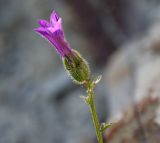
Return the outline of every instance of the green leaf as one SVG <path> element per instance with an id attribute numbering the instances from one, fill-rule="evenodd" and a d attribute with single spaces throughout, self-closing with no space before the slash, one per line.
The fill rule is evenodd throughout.
<path id="1" fill-rule="evenodd" d="M 103 132 L 107 129 L 112 126 L 113 123 L 102 123 L 100 127 L 100 131 Z"/>

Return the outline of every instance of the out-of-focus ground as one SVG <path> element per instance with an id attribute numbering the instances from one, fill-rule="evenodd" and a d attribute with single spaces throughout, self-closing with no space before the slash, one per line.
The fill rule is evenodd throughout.
<path id="1" fill-rule="evenodd" d="M 68 41 L 71 47 L 79 51 L 88 61 L 95 76 L 100 74 L 104 75 L 102 80 L 96 89 L 96 105 L 100 121 L 103 122 L 110 120 L 116 122 L 111 129 L 104 133 L 104 138 L 106 143 L 159 143 L 160 125 L 160 104 L 159 100 L 160 96 L 160 7 L 160 0 L 84 0 L 68 0 L 64 1 L 52 0 L 1 0 L 0 3 L 0 143 L 96 143 L 95 133 L 88 106 L 78 97 L 86 94 L 84 89 L 73 84 L 64 71 L 61 60 L 51 45 L 34 32 L 33 29 L 38 26 L 35 21 L 40 18 L 45 19 L 49 19 L 50 12 L 54 9 L 60 14 L 63 19 L 63 27 Z"/>

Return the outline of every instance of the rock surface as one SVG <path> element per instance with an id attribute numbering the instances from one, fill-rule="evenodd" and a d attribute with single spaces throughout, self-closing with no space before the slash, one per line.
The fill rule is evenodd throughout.
<path id="1" fill-rule="evenodd" d="M 106 133 L 107 143 L 136 143 L 140 142 L 145 143 L 158 143 L 160 139 L 159 137 L 160 131 L 160 120 L 159 116 L 160 100 L 160 44 L 160 27 L 158 23 L 155 25 L 143 36 L 126 45 L 118 52 L 113 56 L 113 59 L 109 66 L 106 76 L 107 83 L 110 100 L 110 115 L 111 121 L 115 121 L 115 125 L 107 132 Z"/>

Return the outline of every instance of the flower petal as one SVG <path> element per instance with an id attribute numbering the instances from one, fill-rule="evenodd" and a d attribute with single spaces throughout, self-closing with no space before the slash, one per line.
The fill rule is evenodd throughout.
<path id="1" fill-rule="evenodd" d="M 58 53 L 62 56 L 60 57 L 66 57 L 64 56 L 73 54 L 67 42 L 66 40 L 65 42 L 64 33 L 62 27 L 62 20 L 55 11 L 53 11 L 50 17 L 50 24 L 48 21 L 39 19 L 38 22 L 41 27 L 34 29 L 34 30 L 53 45 Z"/>
<path id="2" fill-rule="evenodd" d="M 64 39 L 64 35 L 63 31 L 59 29 L 60 30 L 53 31 L 55 32 L 51 34 L 54 36 L 59 37 L 62 39 Z"/>
<path id="3" fill-rule="evenodd" d="M 59 16 L 58 15 L 54 10 L 51 14 L 50 18 L 50 22 L 53 27 L 59 19 Z"/>
<path id="4" fill-rule="evenodd" d="M 49 27 L 50 26 L 49 22 L 45 20 L 40 19 L 36 21 L 38 22 L 38 24 L 43 27 Z"/>
<path id="5" fill-rule="evenodd" d="M 65 40 L 66 39 L 59 37 L 61 36 L 55 36 L 55 34 L 53 37 L 54 41 L 53 40 L 54 44 L 55 47 L 57 52 L 63 57 L 64 57 L 69 54 L 72 54 L 72 52 L 68 44 Z"/>
<path id="6" fill-rule="evenodd" d="M 49 33 L 47 32 L 46 28 L 42 27 L 37 27 L 39 28 L 36 28 L 33 30 L 40 34 L 44 36 L 45 35 Z"/>
<path id="7" fill-rule="evenodd" d="M 52 41 L 54 41 L 52 35 L 46 28 L 40 27 L 35 29 L 34 28 L 35 32 L 36 32 L 42 36 L 44 38 L 48 40 L 51 44 L 55 46 L 54 42 Z"/>
<path id="8" fill-rule="evenodd" d="M 55 22 L 54 28 L 58 30 L 58 29 L 62 30 L 62 19 L 60 17 L 56 23 Z"/>

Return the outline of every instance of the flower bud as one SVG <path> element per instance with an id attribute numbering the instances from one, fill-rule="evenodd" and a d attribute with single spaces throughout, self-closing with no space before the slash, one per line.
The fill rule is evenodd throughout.
<path id="1" fill-rule="evenodd" d="M 64 66 L 69 75 L 73 80 L 75 83 L 80 84 L 84 84 L 85 81 L 89 80 L 90 76 L 90 69 L 88 64 L 85 59 L 82 58 L 80 54 L 76 51 L 72 49 L 73 54 L 67 54 L 63 59 Z"/>

